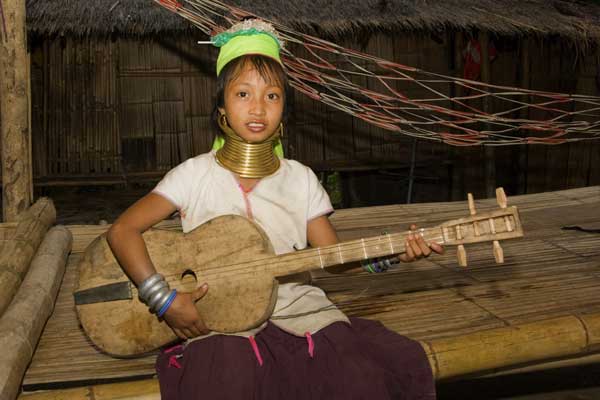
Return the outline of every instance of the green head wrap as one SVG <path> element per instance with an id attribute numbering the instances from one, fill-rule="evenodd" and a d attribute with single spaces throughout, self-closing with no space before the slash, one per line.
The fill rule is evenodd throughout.
<path id="1" fill-rule="evenodd" d="M 217 77 L 224 67 L 231 61 L 241 56 L 253 54 L 263 55 L 271 58 L 283 65 L 279 54 L 281 47 L 280 40 L 276 35 L 274 28 L 269 24 L 259 20 L 247 20 L 234 26 L 230 30 L 220 33 L 212 38 L 213 45 L 220 48 L 216 68 Z M 218 136 L 213 143 L 213 150 L 217 150 L 224 146 L 225 140 L 222 136 Z M 281 141 L 277 140 L 275 144 L 274 151 L 278 157 L 283 158 L 284 155 Z"/>
<path id="2" fill-rule="evenodd" d="M 263 55 L 272 58 L 282 64 L 279 53 L 280 48 L 278 40 L 270 34 L 265 32 L 261 32 L 253 28 L 248 30 L 243 30 L 233 33 L 225 32 L 212 38 L 214 46 L 221 47 L 217 61 L 216 70 L 218 76 L 223 68 L 234 59 L 244 55 L 255 54 Z"/>

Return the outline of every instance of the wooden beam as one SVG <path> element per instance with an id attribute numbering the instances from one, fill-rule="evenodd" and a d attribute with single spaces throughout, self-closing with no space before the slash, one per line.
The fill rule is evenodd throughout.
<path id="1" fill-rule="evenodd" d="M 25 17 L 25 0 L 15 0 L 1 3 L 5 23 L 0 29 L 0 98 L 1 131 L 0 138 L 2 144 L 3 217 L 4 221 L 14 221 L 20 213 L 24 211 L 30 206 L 32 199 L 32 189 L 30 155 L 29 96 L 28 92 L 29 84 L 29 76 L 27 44 Z"/>
<path id="2" fill-rule="evenodd" d="M 524 37 L 521 41 L 521 47 L 520 62 L 521 74 L 520 87 L 524 89 L 530 89 L 530 72 L 531 68 L 530 49 L 530 41 L 528 37 Z M 520 145 L 518 148 L 518 194 L 523 194 L 527 193 L 527 180 L 528 150 L 528 145 Z M 529 107 L 520 110 L 519 117 L 523 119 L 529 119 Z M 531 99 L 529 95 L 524 95 L 522 100 L 526 103 L 529 103 Z"/>
<path id="3" fill-rule="evenodd" d="M 451 201 L 462 200 L 465 192 L 464 187 L 464 161 L 465 157 L 461 147 L 451 146 L 450 151 L 453 164 L 451 182 Z M 461 78 L 463 77 L 464 61 L 463 56 L 463 52 L 465 45 L 465 37 L 463 31 L 457 30 L 454 36 L 453 48 L 450 50 L 453 52 L 454 62 L 454 75 Z M 450 89 L 454 91 L 453 96 L 457 97 L 461 97 L 464 93 L 462 86 L 456 84 L 452 84 Z M 463 112 L 461 108 L 453 103 L 453 107 L 459 108 Z"/>
<path id="4" fill-rule="evenodd" d="M 491 146 L 484 146 L 485 164 L 485 183 L 486 197 L 491 198 L 495 196 L 496 181 L 495 154 L 495 149 Z M 479 37 L 481 48 L 481 81 L 484 83 L 491 83 L 491 65 L 489 53 L 489 34 L 486 30 L 479 33 Z M 483 97 L 483 113 L 489 113 L 491 108 L 490 99 L 489 97 Z M 484 125 L 484 129 L 488 130 L 490 127 L 488 124 Z"/>

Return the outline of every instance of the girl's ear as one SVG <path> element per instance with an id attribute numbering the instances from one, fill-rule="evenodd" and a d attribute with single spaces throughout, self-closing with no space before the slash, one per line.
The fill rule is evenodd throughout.
<path id="1" fill-rule="evenodd" d="M 220 115 L 224 115 L 225 113 L 225 109 L 221 107 L 219 107 L 217 108 Z"/>

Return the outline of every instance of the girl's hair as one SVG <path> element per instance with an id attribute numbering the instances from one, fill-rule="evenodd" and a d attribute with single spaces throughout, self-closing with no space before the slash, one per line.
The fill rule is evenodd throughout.
<path id="1" fill-rule="evenodd" d="M 213 111 L 213 121 L 217 133 L 220 134 L 217 121 L 219 114 L 218 108 L 224 108 L 225 89 L 230 82 L 236 79 L 247 65 L 251 65 L 267 83 L 276 85 L 282 88 L 284 92 L 284 104 L 282 117 L 282 121 L 286 124 L 290 109 L 291 91 L 286 74 L 282 66 L 275 60 L 269 57 L 255 54 L 241 56 L 228 63 L 221 71 L 217 79 L 217 86 L 215 107 Z"/>

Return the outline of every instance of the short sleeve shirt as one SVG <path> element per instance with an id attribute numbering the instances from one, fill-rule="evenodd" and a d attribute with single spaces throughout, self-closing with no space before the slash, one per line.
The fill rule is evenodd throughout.
<path id="1" fill-rule="evenodd" d="M 187 233 L 202 224 L 219 216 L 232 214 L 244 216 L 252 220 L 262 228 L 270 240 L 277 255 L 307 248 L 307 225 L 310 220 L 333 212 L 329 197 L 311 169 L 294 160 L 281 159 L 280 167 L 275 173 L 260 180 L 251 191 L 246 192 L 238 182 L 234 174 L 217 163 L 214 151 L 187 160 L 167 173 L 153 191 L 167 199 L 176 206 L 181 215 L 183 231 Z M 297 284 L 285 284 L 280 286 L 278 299 L 272 319 L 279 327 L 291 333 L 301 335 L 307 332 L 314 332 L 337 320 L 347 321 L 346 317 L 334 307 L 321 290 L 315 287 Z M 307 317 L 294 318 L 293 314 L 304 315 L 312 311 L 316 313 Z M 282 317 L 281 323 L 276 323 L 277 317 Z"/>

